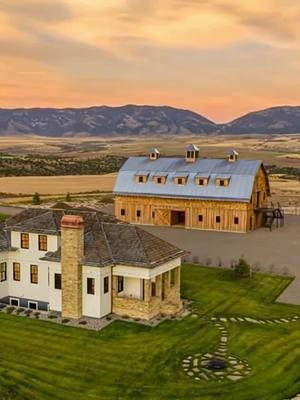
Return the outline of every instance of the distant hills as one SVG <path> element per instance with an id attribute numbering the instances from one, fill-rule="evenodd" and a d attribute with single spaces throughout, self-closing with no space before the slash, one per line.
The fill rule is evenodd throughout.
<path id="1" fill-rule="evenodd" d="M 85 135 L 90 136 L 133 135 L 170 135 L 218 133 L 231 134 L 276 134 L 300 133 L 300 107 L 292 107 L 288 106 L 276 107 L 250 113 L 245 115 L 226 124 L 217 124 L 197 113 L 187 110 L 164 106 L 147 106 L 127 105 L 120 107 L 112 107 L 104 106 L 85 108 L 67 108 L 63 109 L 51 108 L 9 109 L 0 109 L 0 135 L 29 134 L 34 134 L 42 136 L 57 137 Z"/>

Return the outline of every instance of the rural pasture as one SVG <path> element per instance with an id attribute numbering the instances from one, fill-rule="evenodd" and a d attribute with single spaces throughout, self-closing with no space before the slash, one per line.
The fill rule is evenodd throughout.
<path id="1" fill-rule="evenodd" d="M 200 146 L 200 154 L 204 157 L 224 157 L 229 149 L 234 148 L 238 150 L 241 158 L 262 159 L 266 165 L 275 165 L 279 167 L 287 167 L 300 169 L 300 134 L 295 135 L 280 135 L 266 136 L 262 135 L 224 136 L 211 135 L 191 136 L 157 137 L 87 137 L 46 138 L 33 136 L 5 137 L 0 137 L 0 153 L 20 156 L 25 155 L 39 155 L 64 158 L 87 159 L 103 157 L 108 155 L 119 156 L 142 155 L 147 154 L 150 147 L 157 146 L 163 154 L 174 155 L 182 155 L 186 144 L 192 142 Z M 68 192 L 75 193 L 110 192 L 114 186 L 115 174 L 105 175 L 87 175 L 44 177 L 0 177 L 1 202 L 14 203 L 13 195 L 26 195 L 31 196 L 34 191 L 46 196 L 64 195 Z M 300 181 L 296 179 L 291 179 L 279 174 L 270 176 L 271 182 L 271 188 L 274 202 L 279 202 L 291 212 L 295 212 L 296 207 L 300 205 Z M 5 198 L 11 193 L 10 199 Z"/>

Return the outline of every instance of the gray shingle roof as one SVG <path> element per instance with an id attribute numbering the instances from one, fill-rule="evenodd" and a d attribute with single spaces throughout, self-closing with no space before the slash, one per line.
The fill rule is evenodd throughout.
<path id="1" fill-rule="evenodd" d="M 170 260 L 182 256 L 184 252 L 171 244 L 135 226 L 119 221 L 113 216 L 91 209 L 61 207 L 64 209 L 29 209 L 22 212 L 15 217 L 10 218 L 7 223 L 0 230 L 0 252 L 1 248 L 2 238 L 9 236 L 10 231 L 28 232 L 60 235 L 60 223 L 63 215 L 81 215 L 84 220 L 84 256 L 82 262 L 86 265 L 104 266 L 118 264 L 138 266 L 152 268 Z M 54 252 L 48 252 L 42 259 L 52 261 L 59 262 L 61 255 L 61 248 Z M 4 243 L 4 247 L 9 245 Z"/>
<path id="2" fill-rule="evenodd" d="M 145 157 L 131 157 L 123 165 L 118 174 L 114 189 L 114 194 L 125 195 L 150 196 L 184 198 L 207 199 L 249 202 L 251 197 L 255 177 L 258 170 L 263 163 L 258 160 L 241 160 L 231 163 L 226 159 L 205 159 L 201 158 L 191 163 L 186 162 L 184 158 L 174 157 L 160 157 L 157 161 L 152 161 Z M 135 182 L 134 175 L 138 170 L 149 171 L 148 181 L 143 184 Z M 215 180 L 221 176 L 225 176 L 230 178 L 230 184 L 224 187 L 217 186 Z M 172 179 L 176 176 L 182 176 L 186 174 L 189 176 L 185 185 L 176 185 Z M 209 183 L 205 186 L 200 186 L 195 184 L 195 178 L 200 176 L 204 177 L 209 177 Z M 157 184 L 153 181 L 153 177 L 160 174 L 168 175 L 165 184 Z"/>

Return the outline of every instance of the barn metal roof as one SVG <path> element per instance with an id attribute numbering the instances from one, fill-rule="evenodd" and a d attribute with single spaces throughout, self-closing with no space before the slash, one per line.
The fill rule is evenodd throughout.
<path id="1" fill-rule="evenodd" d="M 225 159 L 205 159 L 201 158 L 192 163 L 187 163 L 184 158 L 176 157 L 161 157 L 155 161 L 151 161 L 148 157 L 131 157 L 123 165 L 118 174 L 114 189 L 114 194 L 125 195 L 148 196 L 205 199 L 236 201 L 248 202 L 251 197 L 255 176 L 263 161 L 256 160 L 238 160 L 232 164 Z M 135 183 L 134 177 L 137 171 L 149 171 L 149 178 L 145 184 Z M 183 185 L 178 185 L 174 183 L 173 178 L 184 173 L 188 174 L 187 184 Z M 230 176 L 230 184 L 227 186 L 216 186 L 216 179 L 221 176 Z M 157 176 L 158 172 L 167 174 L 166 184 L 158 184 L 153 181 L 153 176 Z M 208 176 L 210 177 L 208 184 L 204 186 L 200 186 L 195 183 L 195 177 Z"/>

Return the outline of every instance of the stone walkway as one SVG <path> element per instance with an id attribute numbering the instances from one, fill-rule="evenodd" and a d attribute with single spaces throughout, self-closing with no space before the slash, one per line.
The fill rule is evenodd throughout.
<path id="1" fill-rule="evenodd" d="M 246 323 L 271 325 L 292 323 L 300 321 L 300 317 L 297 315 L 291 317 L 272 319 L 257 319 L 249 317 L 210 317 L 212 318 L 201 317 L 195 313 L 191 317 L 202 319 L 213 324 L 220 331 L 220 338 L 218 347 L 214 353 L 199 353 L 192 355 L 187 355 L 182 361 L 182 367 L 185 373 L 196 381 L 214 381 L 218 382 L 231 381 L 235 382 L 247 377 L 251 373 L 252 369 L 246 360 L 242 360 L 236 355 L 228 353 L 228 332 L 226 328 L 226 323 Z M 211 369 L 209 363 L 213 360 L 220 360 L 224 362 L 224 367 L 221 369 Z M 297 395 L 294 399 L 300 399 Z"/>

